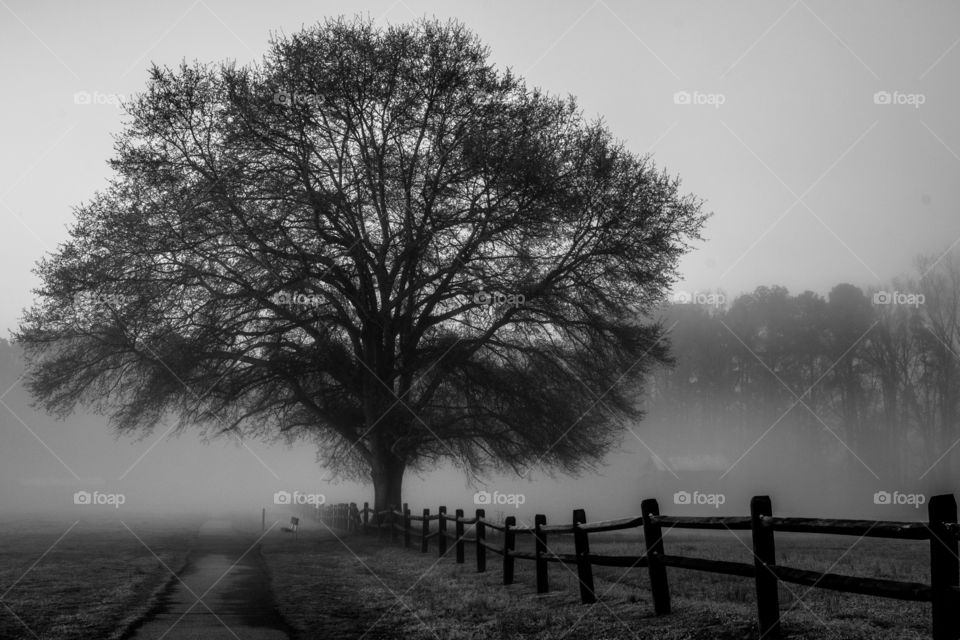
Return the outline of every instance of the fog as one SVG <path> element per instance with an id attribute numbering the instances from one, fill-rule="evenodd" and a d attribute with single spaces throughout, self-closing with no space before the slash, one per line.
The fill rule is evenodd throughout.
<path id="1" fill-rule="evenodd" d="M 112 134 L 120 130 L 123 116 L 114 105 L 74 103 L 75 91 L 126 96 L 144 87 L 148 62 L 173 65 L 184 59 L 250 61 L 262 54 L 270 29 L 291 31 L 328 13 L 365 11 L 396 23 L 424 13 L 461 19 L 491 46 L 492 57 L 551 93 L 577 95 L 588 114 L 601 114 L 629 148 L 646 153 L 684 179 L 684 189 L 704 198 L 713 214 L 702 241 L 682 261 L 674 291 L 724 291 L 729 299 L 763 286 L 785 285 L 794 296 L 808 289 L 824 297 L 836 283 L 852 282 L 866 291 L 913 272 L 917 254 L 940 255 L 960 239 L 959 120 L 960 49 L 956 48 L 957 7 L 948 3 L 845 3 L 841 6 L 757 3 L 728 4 L 530 3 L 510 7 L 510 18 L 490 2 L 451 7 L 437 3 L 299 4 L 234 8 L 214 1 L 152 15 L 156 8 L 104 3 L 98 20 L 80 19 L 77 7 L 13 2 L 0 28 L 0 50 L 6 60 L 0 78 L 9 95 L 0 132 L 6 143 L 0 166 L 5 231 L 0 242 L 0 321 L 14 330 L 39 281 L 29 272 L 36 260 L 64 240 L 71 208 L 105 185 Z M 758 433 L 726 427 L 708 433 L 651 404 L 648 419 L 630 426 L 602 466 L 573 477 L 537 469 L 523 475 L 490 473 L 478 479 L 448 465 L 404 477 L 404 498 L 415 511 L 441 505 L 473 511 L 479 490 L 524 498 L 485 508 L 529 522 L 539 512 L 552 521 L 569 520 L 572 508 L 584 507 L 590 520 L 638 514 L 642 498 L 657 497 L 665 513 L 746 515 L 751 495 L 770 494 L 777 514 L 923 520 L 924 506 L 875 504 L 876 491 L 931 494 L 956 491 L 958 478 L 945 472 L 903 482 L 862 461 L 840 436 L 800 434 L 785 426 Z M 3 369 L 0 415 L 0 508 L 6 517 L 116 518 L 127 514 L 180 515 L 224 510 L 282 515 L 272 496 L 279 491 L 321 494 L 327 503 L 374 501 L 371 484 L 338 480 L 318 465 L 314 444 L 240 441 L 234 435 L 205 442 L 192 429 L 170 434 L 171 421 L 140 437 L 114 435 L 106 417 L 79 412 L 60 421 L 33 407 L 12 354 Z M 74 505 L 77 491 L 123 496 L 123 504 Z M 923 104 L 882 104 L 872 98 L 879 91 L 924 96 Z M 723 96 L 722 104 L 681 104 L 673 99 L 678 92 Z M 677 492 L 723 495 L 722 503 L 684 504 L 673 499 Z M 960 453 L 940 448 L 949 463 Z M 190 18 L 170 24 L 183 10 Z"/>

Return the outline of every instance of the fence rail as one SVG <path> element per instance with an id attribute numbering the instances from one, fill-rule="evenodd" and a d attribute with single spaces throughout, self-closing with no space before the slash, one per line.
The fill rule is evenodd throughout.
<path id="1" fill-rule="evenodd" d="M 650 582 L 654 609 L 657 616 L 671 613 L 667 568 L 700 571 L 754 579 L 759 627 L 762 637 L 772 639 L 781 637 L 778 582 L 793 583 L 815 588 L 901 600 L 932 603 L 932 639 L 937 640 L 960 640 L 960 559 L 957 542 L 960 537 L 956 500 L 952 494 L 933 496 L 928 503 L 928 522 L 907 522 L 775 517 L 769 496 L 756 496 L 750 500 L 750 516 L 722 517 L 669 516 L 661 514 L 656 499 L 642 500 L 641 515 L 588 523 L 583 509 L 574 509 L 570 523 L 547 524 L 545 515 L 536 514 L 533 527 L 518 527 L 514 517 L 507 517 L 503 524 L 486 519 L 485 509 L 476 509 L 474 517 L 465 517 L 462 508 L 450 516 L 442 505 L 434 515 L 424 508 L 421 515 L 413 515 L 407 506 L 376 511 L 366 502 L 361 510 L 355 503 L 321 506 L 317 517 L 328 526 L 351 532 L 378 533 L 382 539 L 388 534 L 395 543 L 402 533 L 404 547 L 411 547 L 413 535 L 419 537 L 421 552 L 428 553 L 430 540 L 436 540 L 438 556 L 446 556 L 449 542 L 454 546 L 457 563 L 463 563 L 466 544 L 474 548 L 478 573 L 486 571 L 487 550 L 501 557 L 503 585 L 513 584 L 515 560 L 532 561 L 536 566 L 537 593 L 549 592 L 548 563 L 564 563 L 576 567 L 582 603 L 596 602 L 592 566 L 646 568 Z M 901 540 L 927 540 L 930 544 L 930 584 L 827 573 L 776 564 L 775 534 L 779 532 L 857 536 Z M 663 533 L 675 529 L 751 531 L 753 561 L 739 562 L 666 554 Z M 644 555 L 606 555 L 590 553 L 589 534 L 636 529 L 643 528 Z M 574 553 L 554 553 L 547 548 L 548 535 L 573 535 Z M 534 551 L 516 550 L 516 536 L 533 536 Z M 487 540 L 488 528 L 502 533 L 498 544 Z M 455 534 L 448 533 L 447 524 L 453 522 Z"/>

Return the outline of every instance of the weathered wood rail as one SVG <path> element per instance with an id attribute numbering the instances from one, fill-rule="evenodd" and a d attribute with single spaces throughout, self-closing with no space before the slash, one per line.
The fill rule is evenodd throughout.
<path id="1" fill-rule="evenodd" d="M 466 544 L 474 546 L 477 572 L 486 572 L 488 550 L 501 557 L 503 585 L 513 584 L 515 560 L 534 561 L 537 593 L 549 592 L 548 563 L 562 562 L 576 567 L 582 603 L 596 602 L 592 566 L 647 568 L 655 614 L 668 615 L 671 609 L 667 567 L 754 578 L 760 636 L 771 640 L 781 636 L 778 582 L 786 582 L 822 589 L 910 601 L 931 602 L 932 640 L 960 640 L 960 557 L 957 552 L 960 535 L 955 497 L 948 493 L 930 498 L 927 522 L 900 522 L 784 517 L 774 517 L 771 499 L 765 495 L 751 498 L 749 517 L 698 517 L 662 515 L 655 499 L 642 500 L 640 515 L 606 521 L 588 522 L 583 508 L 574 510 L 570 524 L 547 524 L 545 515 L 536 514 L 533 527 L 519 527 L 512 515 L 500 524 L 487 519 L 484 509 L 476 509 L 474 517 L 465 517 L 462 508 L 450 516 L 442 505 L 434 515 L 424 508 L 421 515 L 413 515 L 406 503 L 401 509 L 373 510 L 366 502 L 361 510 L 355 505 L 324 505 L 318 512 L 320 520 L 330 527 L 350 532 L 376 533 L 410 548 L 416 535 L 422 553 L 429 552 L 429 541 L 436 539 L 438 556 L 445 557 L 452 542 L 456 563 L 464 563 Z M 930 541 L 930 584 L 819 572 L 776 564 L 775 532 L 787 532 Z M 739 562 L 666 554 L 663 533 L 672 529 L 751 531 L 753 561 Z M 641 555 L 603 555 L 590 553 L 589 534 L 624 530 L 642 528 L 645 552 Z M 573 535 L 574 554 L 553 553 L 547 546 L 548 535 Z M 516 536 L 533 536 L 534 552 L 516 550 Z M 487 540 L 487 529 L 499 532 L 499 545 Z M 447 523 L 453 523 L 454 535 L 448 533 Z"/>

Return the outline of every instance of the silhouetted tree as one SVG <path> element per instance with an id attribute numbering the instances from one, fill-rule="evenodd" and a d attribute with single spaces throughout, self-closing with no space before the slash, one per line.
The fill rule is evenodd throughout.
<path id="1" fill-rule="evenodd" d="M 489 63 L 487 49 L 460 24 L 425 21 L 380 30 L 370 21 L 337 19 L 274 41 L 261 67 L 185 65 L 176 70 L 153 68 L 148 89 L 128 105 L 129 123 L 116 143 L 115 180 L 92 201 L 79 208 L 69 241 L 37 267 L 43 284 L 17 335 L 30 356 L 30 388 L 45 408 L 65 414 L 86 401 L 109 413 L 122 432 L 151 428 L 166 414 L 217 432 L 316 439 L 323 463 L 342 474 L 372 478 L 377 508 L 400 503 L 403 471 L 450 459 L 469 470 L 546 466 L 571 471 L 598 460 L 618 438 L 621 418 L 638 416 L 636 396 L 648 365 L 667 358 L 661 326 L 645 319 L 674 277 L 675 264 L 704 223 L 699 200 L 679 194 L 679 183 L 615 141 L 602 123 L 585 121 L 573 99 L 549 97 Z"/>

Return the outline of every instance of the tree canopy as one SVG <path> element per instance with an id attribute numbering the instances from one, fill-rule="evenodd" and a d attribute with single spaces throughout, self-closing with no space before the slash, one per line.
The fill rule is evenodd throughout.
<path id="1" fill-rule="evenodd" d="M 461 24 L 426 20 L 382 29 L 370 20 L 339 18 L 273 41 L 261 65 L 197 64 L 152 69 L 147 89 L 126 104 L 128 121 L 115 143 L 114 178 L 96 197 L 78 207 L 68 241 L 36 267 L 43 283 L 17 334 L 30 360 L 30 389 L 45 408 L 66 415 L 81 401 L 108 413 L 120 432 L 150 429 L 166 416 L 216 432 L 308 440 L 318 444 L 323 464 L 344 475 L 373 477 L 377 505 L 399 504 L 403 471 L 448 459 L 467 469 L 549 467 L 573 472 L 602 457 L 619 435 L 622 420 L 637 418 L 643 372 L 668 358 L 662 325 L 648 319 L 675 277 L 676 264 L 705 220 L 700 200 L 680 192 L 679 181 L 619 143 L 601 121 L 587 121 L 573 98 L 550 96 L 489 63 L 489 50 Z"/>

